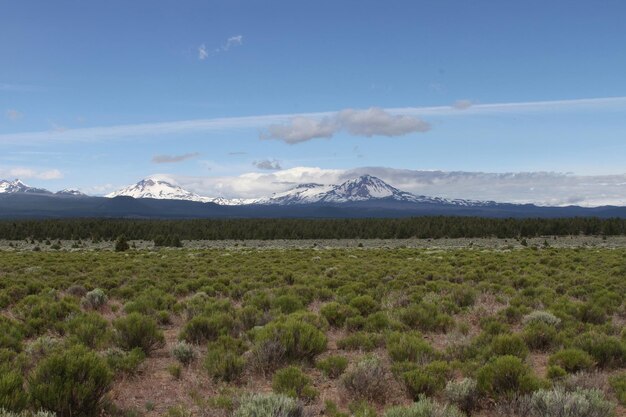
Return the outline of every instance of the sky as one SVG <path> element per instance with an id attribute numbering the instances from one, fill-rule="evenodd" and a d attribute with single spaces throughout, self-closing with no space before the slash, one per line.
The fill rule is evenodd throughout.
<path id="1" fill-rule="evenodd" d="M 75 187 L 89 194 L 102 195 L 147 177 L 163 178 L 203 195 L 252 198 L 282 191 L 300 182 L 337 182 L 360 173 L 372 173 L 406 191 L 436 196 L 565 205 L 626 204 L 626 2 L 620 0 L 434 1 L 210 1 L 136 0 L 132 1 L 0 0 L 0 178 L 19 178 L 29 184 L 54 190 Z"/>

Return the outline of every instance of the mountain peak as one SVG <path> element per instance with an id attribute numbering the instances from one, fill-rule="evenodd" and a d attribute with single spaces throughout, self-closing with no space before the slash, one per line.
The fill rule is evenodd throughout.
<path id="1" fill-rule="evenodd" d="M 31 187 L 25 184 L 19 179 L 16 179 L 12 181 L 4 180 L 0 180 L 0 194 L 28 193 L 37 194 L 51 194 L 51 192 L 45 189 L 33 187 Z"/>

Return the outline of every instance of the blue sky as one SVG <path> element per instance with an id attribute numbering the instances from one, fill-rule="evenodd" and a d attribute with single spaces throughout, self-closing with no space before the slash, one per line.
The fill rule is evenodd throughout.
<path id="1" fill-rule="evenodd" d="M 335 180 L 363 167 L 376 167 L 390 181 L 397 170 L 508 173 L 571 173 L 577 177 L 610 175 L 619 185 L 626 155 L 626 5 L 623 1 L 401 1 L 105 1 L 0 1 L 0 177 L 20 177 L 30 184 L 56 189 L 73 186 L 98 195 L 157 173 L 203 194 L 219 193 L 234 197 L 275 191 L 301 179 Z M 463 189 L 433 187 L 426 189 L 435 194 L 460 194 Z M 499 200 L 517 200 L 512 188 L 504 187 Z M 415 192 L 424 184 L 402 182 L 403 186 Z M 488 189 L 489 183 L 479 183 L 474 190 Z M 611 195 L 626 194 L 618 185 Z"/>

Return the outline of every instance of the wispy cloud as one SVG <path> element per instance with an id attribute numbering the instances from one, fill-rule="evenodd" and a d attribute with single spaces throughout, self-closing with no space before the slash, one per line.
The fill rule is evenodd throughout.
<path id="1" fill-rule="evenodd" d="M 23 113 L 17 110 L 13 109 L 8 109 L 6 112 L 6 117 L 10 120 L 15 121 L 23 117 Z"/>
<path id="2" fill-rule="evenodd" d="M 345 131 L 352 135 L 369 137 L 376 136 L 394 137 L 416 132 L 425 132 L 430 130 L 430 124 L 414 116 L 392 114 L 380 108 L 371 108 L 364 110 L 346 109 L 336 113 L 331 116 L 320 119 L 300 116 L 292 118 L 287 124 L 280 124 L 270 125 L 261 135 L 261 139 L 271 139 L 280 140 L 290 144 L 295 144 L 318 138 L 330 138 L 340 131 Z"/>
<path id="3" fill-rule="evenodd" d="M 225 44 L 221 47 L 221 51 L 227 51 L 231 49 L 232 47 L 239 46 L 243 44 L 243 36 L 241 35 L 236 35 L 228 38 Z"/>
<path id="4" fill-rule="evenodd" d="M 282 168 L 279 162 L 280 161 L 274 160 L 266 159 L 264 160 L 254 161 L 253 164 L 256 168 L 263 170 L 281 170 Z"/>
<path id="5" fill-rule="evenodd" d="M 235 151 L 227 153 L 232 156 L 238 156 L 247 155 L 248 153 L 249 152 L 241 151 Z"/>
<path id="6" fill-rule="evenodd" d="M 226 39 L 224 43 L 218 47 L 215 48 L 210 52 L 205 43 L 198 46 L 197 51 L 197 56 L 199 60 L 206 60 L 209 56 L 213 54 L 217 54 L 228 51 L 235 47 L 243 45 L 243 35 L 235 35 Z"/>
<path id="7" fill-rule="evenodd" d="M 68 129 L 64 131 L 46 131 L 0 134 L 0 144 L 10 144 L 43 141 L 55 141 L 80 142 L 110 139 L 127 139 L 133 137 L 176 134 L 198 132 L 225 131 L 236 129 L 265 129 L 272 125 L 286 125 L 298 117 L 319 121 L 333 116 L 337 112 L 319 112 L 317 113 L 283 114 L 191 120 L 84 128 Z M 466 117 L 474 115 L 506 113 L 513 114 L 578 110 L 605 110 L 626 109 L 626 97 L 601 98 L 534 102 L 497 103 L 491 104 L 476 104 L 463 111 L 459 111 L 451 106 L 391 108 L 382 109 L 391 115 L 453 117 Z"/>
<path id="8" fill-rule="evenodd" d="M 189 153 L 179 155 L 157 155 L 153 156 L 152 161 L 154 163 L 160 164 L 167 163 L 176 163 L 180 162 L 197 157 L 201 154 L 197 152 Z"/>
<path id="9" fill-rule="evenodd" d="M 198 47 L 197 52 L 198 53 L 197 55 L 199 60 L 205 60 L 209 55 L 205 44 L 203 44 Z"/>
<path id="10" fill-rule="evenodd" d="M 61 171 L 57 169 L 38 169 L 26 167 L 0 167 L 0 178 L 7 179 L 17 178 L 26 180 L 29 179 L 52 180 L 64 178 Z"/>

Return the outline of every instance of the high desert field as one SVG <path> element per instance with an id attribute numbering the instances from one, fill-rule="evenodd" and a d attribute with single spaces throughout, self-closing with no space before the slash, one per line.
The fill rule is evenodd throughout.
<path id="1" fill-rule="evenodd" d="M 80 244 L 62 245 L 51 251 L 6 244 L 0 254 L 0 406 L 11 413 L 69 416 L 185 416 L 286 417 L 309 416 L 408 417 L 507 416 L 530 417 L 605 417 L 626 415 L 626 249 L 622 247 L 554 247 L 542 239 L 533 244 L 469 245 L 465 248 L 341 247 L 264 248 L 241 244 L 220 248 L 195 248 L 187 241 L 184 248 L 152 248 L 140 245 L 123 252 Z"/>

